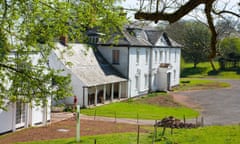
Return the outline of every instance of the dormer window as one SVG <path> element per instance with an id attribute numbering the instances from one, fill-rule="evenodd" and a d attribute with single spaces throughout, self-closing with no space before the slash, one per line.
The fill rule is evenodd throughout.
<path id="1" fill-rule="evenodd" d="M 136 39 L 137 38 L 141 38 L 141 32 L 143 32 L 139 29 L 135 29 L 134 31 Z"/>
<path id="2" fill-rule="evenodd" d="M 137 38 L 141 38 L 142 29 L 136 28 L 127 28 L 128 31 L 130 35 L 131 35 Z"/>

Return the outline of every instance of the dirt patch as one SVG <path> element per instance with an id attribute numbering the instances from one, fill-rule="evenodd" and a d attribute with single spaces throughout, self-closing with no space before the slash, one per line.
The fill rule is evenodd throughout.
<path id="1" fill-rule="evenodd" d="M 158 95 L 160 96 L 149 97 L 146 99 L 144 99 L 144 98 L 140 100 L 144 103 L 145 103 L 153 105 L 163 106 L 170 107 L 177 107 L 181 106 L 178 102 L 174 101 L 174 99 L 172 95 Z"/>
<path id="2" fill-rule="evenodd" d="M 62 121 L 51 124 L 46 127 L 39 127 L 29 128 L 17 131 L 17 132 L 7 134 L 1 137 L 0 138 L 0 143 L 8 144 L 17 142 L 36 141 L 46 140 L 53 139 L 66 138 L 75 137 L 76 133 L 76 122 L 74 118 L 69 118 L 65 120 L 62 120 L 63 118 L 61 117 L 57 117 Z M 81 136 L 94 135 L 113 133 L 132 132 L 137 132 L 137 125 L 132 124 L 120 123 L 111 122 L 107 121 L 91 120 L 81 119 Z M 178 107 L 182 104 L 189 107 L 195 107 L 195 104 L 191 105 L 191 101 L 190 103 L 186 98 L 186 97 L 178 95 L 161 95 L 157 96 L 149 97 L 147 99 L 143 97 L 138 99 L 140 103 L 141 102 L 156 105 L 172 107 Z M 143 132 L 147 132 L 148 131 L 142 129 L 141 131 Z M 71 114 L 68 115 L 71 116 Z"/>
<path id="3" fill-rule="evenodd" d="M 76 135 L 76 122 L 74 118 L 69 119 L 65 120 L 47 126 L 41 127 L 30 128 L 17 131 L 17 132 L 7 134 L 4 136 L 0 137 L 0 143 L 3 144 L 8 144 L 18 142 L 37 141 L 53 139 L 66 138 L 75 137 Z M 93 120 L 81 120 L 81 136 L 94 135 L 113 133 L 132 132 L 137 132 L 137 125 L 127 124 L 118 123 L 112 122 L 108 122 Z M 142 129 L 142 133 L 147 131 Z"/>
<path id="4" fill-rule="evenodd" d="M 177 94 L 173 94 L 171 95 L 174 101 L 180 104 L 193 109 L 200 110 L 201 110 L 201 109 L 200 105 L 194 102 L 189 98 L 186 96 L 181 95 Z"/>

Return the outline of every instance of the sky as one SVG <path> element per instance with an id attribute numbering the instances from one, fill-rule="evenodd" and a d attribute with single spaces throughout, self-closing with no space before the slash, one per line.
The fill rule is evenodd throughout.
<path id="1" fill-rule="evenodd" d="M 226 3 L 229 10 L 232 10 L 239 13 L 239 11 L 240 7 L 239 6 L 238 8 L 236 4 L 240 2 L 240 0 L 218 0 L 218 7 L 222 7 L 226 6 Z M 139 7 L 139 1 L 141 0 L 126 0 L 121 3 L 121 4 L 124 8 L 131 9 L 138 9 Z M 199 14 L 199 13 L 195 11 L 196 12 L 191 13 L 189 16 L 185 16 L 184 19 L 191 19 L 197 15 Z M 128 17 L 132 18 L 130 19 L 133 20 L 134 20 L 134 11 L 129 11 L 128 13 Z M 204 16 L 199 15 L 199 17 L 204 19 L 205 16 Z"/>

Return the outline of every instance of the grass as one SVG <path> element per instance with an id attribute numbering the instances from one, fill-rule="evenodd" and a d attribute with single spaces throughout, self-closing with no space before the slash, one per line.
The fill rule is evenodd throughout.
<path id="1" fill-rule="evenodd" d="M 211 66 L 209 62 L 202 62 L 197 65 L 197 68 L 193 68 L 193 63 L 184 63 L 181 73 L 181 77 L 194 78 L 216 78 L 233 79 L 240 79 L 239 68 L 237 69 L 230 69 L 225 71 L 219 70 L 219 66 L 218 62 L 214 62 L 215 66 L 216 66 L 217 72 L 213 72 Z"/>
<path id="2" fill-rule="evenodd" d="M 173 89 L 176 91 L 193 90 L 211 89 L 216 88 L 223 88 L 228 87 L 231 85 L 228 83 L 224 82 L 220 82 L 216 80 L 203 79 L 195 78 L 181 78 L 180 85 L 177 87 Z"/>
<path id="3" fill-rule="evenodd" d="M 238 125 L 234 125 L 230 126 L 209 126 L 193 129 L 174 129 L 173 134 L 173 135 L 170 134 L 170 130 L 168 128 L 166 131 L 164 137 L 160 137 L 162 130 L 163 129 L 159 128 L 158 129 L 158 133 L 156 139 L 155 144 L 235 144 L 240 143 L 240 126 Z M 87 136 L 81 137 L 81 141 L 80 144 L 89 144 L 94 143 L 94 142 L 96 138 L 96 143 L 107 144 L 135 144 L 137 140 L 137 133 L 119 133 L 115 134 L 100 135 L 92 136 Z M 27 142 L 24 143 L 26 144 L 74 144 L 76 143 L 74 138 L 70 138 L 68 139 L 61 139 L 45 141 Z M 140 134 L 139 143 L 143 144 L 147 144 L 152 143 L 153 133 L 153 128 L 149 127 L 150 130 L 151 128 L 151 132 L 147 133 L 142 133 Z"/>
<path id="4" fill-rule="evenodd" d="M 91 136 L 87 136 L 81 137 L 80 144 L 94 144 L 95 141 L 95 139 L 97 144 L 136 144 L 137 134 L 135 133 L 119 133 L 115 134 L 110 134 Z M 23 143 L 25 144 L 77 144 L 76 140 L 73 138 L 69 138 L 67 139 L 60 139 L 44 141 L 28 142 Z M 151 143 L 151 139 L 149 139 L 149 134 L 145 133 L 141 133 L 140 135 L 141 139 L 140 143 L 144 143 L 148 144 Z M 20 144 L 24 144 L 22 143 L 17 143 Z"/>
<path id="5" fill-rule="evenodd" d="M 167 106 L 161 106 L 152 102 L 150 103 L 145 103 L 153 98 L 162 99 L 161 97 L 168 97 L 170 96 L 165 93 L 154 93 L 134 99 L 130 99 L 126 101 L 119 102 L 107 104 L 102 106 L 96 107 L 89 109 L 82 109 L 81 112 L 83 114 L 95 116 L 94 115 L 100 116 L 111 117 L 121 118 L 144 119 L 154 120 L 157 119 L 162 119 L 163 117 L 170 116 L 170 115 L 179 118 L 183 118 L 184 114 L 187 118 L 192 118 L 198 116 L 199 114 L 198 112 L 192 109 L 186 107 L 180 106 L 181 105 L 175 107 Z M 170 101 L 169 99 L 166 100 Z"/>
<path id="6" fill-rule="evenodd" d="M 133 101 L 129 102 L 121 102 L 113 103 L 99 107 L 97 107 L 90 109 L 85 109 L 81 110 L 81 113 L 84 114 L 89 115 L 93 115 L 109 117 L 126 118 L 130 118 L 135 119 L 139 118 L 140 119 L 148 119 L 153 120 L 158 119 L 162 119 L 163 117 L 170 116 L 170 115 L 179 118 L 183 118 L 184 114 L 187 118 L 192 118 L 198 116 L 198 112 L 189 108 L 183 107 L 164 107 L 153 105 L 140 103 L 136 103 Z"/>
<path id="7" fill-rule="evenodd" d="M 193 129 L 188 129 L 182 130 L 180 129 L 175 131 L 174 135 L 171 136 L 169 133 L 167 136 L 168 137 L 165 141 L 165 142 L 174 143 L 195 144 L 235 144 L 240 143 L 240 135 L 239 130 L 240 132 L 240 126 L 238 125 L 234 125 L 236 126 L 210 126 L 201 128 Z"/>

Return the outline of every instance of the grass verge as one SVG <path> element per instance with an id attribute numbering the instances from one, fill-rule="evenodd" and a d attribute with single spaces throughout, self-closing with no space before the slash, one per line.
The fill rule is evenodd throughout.
<path id="1" fill-rule="evenodd" d="M 234 125 L 230 126 L 209 126 L 193 129 L 174 129 L 173 134 L 172 136 L 169 131 L 171 130 L 167 129 L 165 134 L 164 137 L 161 137 L 161 132 L 162 132 L 161 128 L 158 128 L 158 133 L 156 138 L 154 144 L 205 144 L 235 144 L 240 143 L 240 126 L 238 125 Z M 96 143 L 107 144 L 135 144 L 137 140 L 137 133 L 119 133 L 117 134 L 98 135 L 94 136 L 87 136 L 81 137 L 81 139 L 80 144 L 90 144 L 95 142 L 96 140 Z M 75 140 L 74 138 L 70 138 L 68 139 L 61 139 L 45 141 L 27 142 L 24 143 L 25 144 L 76 144 Z M 141 133 L 139 137 L 139 143 L 143 144 L 147 144 L 152 143 L 153 138 L 153 134 L 154 133 L 151 132 L 147 133 Z M 18 144 L 24 144 L 22 143 L 21 143 Z"/>

